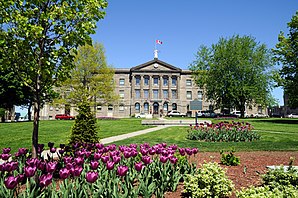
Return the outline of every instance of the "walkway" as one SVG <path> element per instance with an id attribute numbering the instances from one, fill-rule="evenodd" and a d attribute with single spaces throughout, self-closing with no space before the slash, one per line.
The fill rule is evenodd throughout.
<path id="1" fill-rule="evenodd" d="M 155 131 L 160 130 L 171 126 L 169 125 L 162 125 L 155 127 L 142 130 L 134 132 L 121 135 L 101 139 L 100 142 L 104 144 L 108 144 L 113 142 L 125 139 L 136 136 L 144 134 Z"/>

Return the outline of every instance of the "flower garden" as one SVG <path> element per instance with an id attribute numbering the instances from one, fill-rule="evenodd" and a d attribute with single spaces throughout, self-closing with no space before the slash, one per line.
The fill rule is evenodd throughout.
<path id="1" fill-rule="evenodd" d="M 191 125 L 189 131 L 188 129 L 187 139 L 194 140 L 202 140 L 212 142 L 232 142 L 247 141 L 245 142 L 258 140 L 260 139 L 260 135 L 254 131 L 252 131 L 253 127 L 250 123 L 246 122 L 238 122 L 232 121 L 231 123 L 229 122 L 222 122 L 215 124 L 207 124 L 207 127 L 203 124 L 195 126 Z"/>
<path id="2" fill-rule="evenodd" d="M 175 145 L 168 146 L 164 143 L 151 146 L 145 143 L 140 145 L 132 144 L 128 146 L 117 146 L 113 144 L 106 146 L 102 144 L 74 144 L 70 146 L 60 145 L 59 149 L 55 148 L 53 143 L 48 144 L 51 153 L 57 153 L 59 158 L 55 159 L 49 155 L 45 159 L 41 158 L 31 158 L 27 149 L 21 147 L 15 155 L 10 154 L 10 148 L 4 148 L 1 155 L 2 160 L 7 160 L 11 157 L 12 161 L 7 161 L 0 165 L 0 182 L 1 184 L 0 197 L 136 197 L 140 196 L 147 197 L 152 197 L 153 193 L 156 197 L 162 197 L 166 191 L 175 191 L 179 182 L 183 181 L 184 174 L 192 174 L 195 170 L 195 165 L 191 164 L 187 161 L 188 156 L 194 155 L 198 152 L 198 148 L 179 148 Z M 44 148 L 44 145 L 39 145 L 39 157 Z"/>

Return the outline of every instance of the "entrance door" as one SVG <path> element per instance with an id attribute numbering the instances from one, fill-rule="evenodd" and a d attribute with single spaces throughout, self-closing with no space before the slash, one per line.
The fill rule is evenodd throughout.
<path id="1" fill-rule="evenodd" d="M 156 102 L 154 102 L 153 105 L 153 114 L 158 114 L 159 112 L 159 104 Z"/>

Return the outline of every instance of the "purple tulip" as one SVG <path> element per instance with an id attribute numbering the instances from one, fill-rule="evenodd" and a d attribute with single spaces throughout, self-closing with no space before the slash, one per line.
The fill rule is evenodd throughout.
<path id="1" fill-rule="evenodd" d="M 80 176 L 82 172 L 83 168 L 80 166 L 76 166 L 72 168 L 71 167 L 70 171 L 73 176 L 76 177 Z"/>
<path id="2" fill-rule="evenodd" d="M 96 170 L 98 168 L 99 164 L 99 162 L 97 161 L 91 161 L 90 163 L 90 167 L 92 170 Z"/>
<path id="3" fill-rule="evenodd" d="M 3 171 L 5 171 L 10 172 L 18 169 L 18 162 L 13 161 L 11 162 L 10 162 L 3 164 L 3 169 L 2 167 Z"/>
<path id="4" fill-rule="evenodd" d="M 114 144 L 112 144 L 108 146 L 109 150 L 112 151 L 116 150 L 116 145 Z"/>
<path id="5" fill-rule="evenodd" d="M 20 174 L 17 176 L 18 182 L 18 183 L 22 183 L 24 181 L 25 175 L 24 174 Z"/>
<path id="6" fill-rule="evenodd" d="M 91 156 L 91 152 L 90 151 L 86 151 L 85 153 L 85 157 L 88 158 Z"/>
<path id="7" fill-rule="evenodd" d="M 125 176 L 128 171 L 128 167 L 126 166 L 124 166 L 120 165 L 119 167 L 118 165 L 117 171 L 117 175 L 121 176 Z"/>
<path id="8" fill-rule="evenodd" d="M 185 150 L 188 155 L 192 155 L 193 153 L 192 154 L 192 149 L 188 148 L 185 149 Z"/>
<path id="9" fill-rule="evenodd" d="M 198 153 L 198 149 L 197 148 L 193 148 L 192 151 L 194 155 Z"/>
<path id="10" fill-rule="evenodd" d="M 72 163 L 73 158 L 69 156 L 68 158 L 67 156 L 63 158 L 63 160 L 65 164 L 70 163 Z"/>
<path id="11" fill-rule="evenodd" d="M 130 144 L 130 146 L 128 147 L 133 148 L 137 148 L 137 144 Z"/>
<path id="12" fill-rule="evenodd" d="M 64 149 L 61 149 L 57 151 L 60 153 L 58 154 L 62 155 L 64 155 L 62 154 L 66 151 Z"/>
<path id="13" fill-rule="evenodd" d="M 56 148 L 55 147 L 51 147 L 50 150 L 51 153 L 56 153 Z"/>
<path id="14" fill-rule="evenodd" d="M 92 183 L 93 183 L 97 180 L 98 176 L 98 173 L 96 172 L 90 171 L 86 173 L 86 178 L 87 182 Z"/>
<path id="15" fill-rule="evenodd" d="M 169 158 L 169 159 L 172 164 L 176 164 L 178 160 L 179 159 L 173 156 Z"/>
<path id="16" fill-rule="evenodd" d="M 160 158 L 160 160 L 162 163 L 166 163 L 168 159 L 168 157 L 164 156 L 161 155 Z"/>
<path id="17" fill-rule="evenodd" d="M 126 158 L 130 158 L 131 156 L 131 152 L 127 150 L 123 152 L 124 157 Z"/>
<path id="18" fill-rule="evenodd" d="M 3 154 L 8 154 L 11 150 L 11 148 L 9 147 L 7 148 L 3 148 L 2 152 L 3 150 Z"/>
<path id="19" fill-rule="evenodd" d="M 20 148 L 19 147 L 18 152 L 20 155 L 24 155 L 27 154 L 28 150 L 27 148 Z"/>
<path id="20" fill-rule="evenodd" d="M 185 150 L 186 149 L 182 148 L 177 149 L 179 150 L 180 155 L 184 156 L 185 154 Z"/>
<path id="21" fill-rule="evenodd" d="M 149 148 L 149 150 L 148 150 L 150 155 L 154 155 L 156 151 L 154 148 Z"/>
<path id="22" fill-rule="evenodd" d="M 106 165 L 107 169 L 110 170 L 114 169 L 115 162 L 111 161 L 108 161 Z"/>
<path id="23" fill-rule="evenodd" d="M 84 162 L 84 158 L 80 157 L 78 157 L 74 159 L 74 162 L 78 165 L 82 165 Z"/>
<path id="24" fill-rule="evenodd" d="M 99 143 L 96 143 L 95 146 L 97 149 L 101 149 L 104 148 L 104 145 Z"/>
<path id="25" fill-rule="evenodd" d="M 72 163 L 66 163 L 65 166 L 66 168 L 70 170 L 70 169 L 74 167 Z"/>
<path id="26" fill-rule="evenodd" d="M 65 144 L 60 144 L 60 148 L 63 149 L 65 148 Z"/>
<path id="27" fill-rule="evenodd" d="M 143 160 L 144 164 L 148 164 L 152 162 L 151 158 L 148 156 L 142 156 L 142 162 Z"/>
<path id="28" fill-rule="evenodd" d="M 131 153 L 131 157 L 136 157 L 138 154 L 139 153 L 135 150 L 132 150 Z"/>
<path id="29" fill-rule="evenodd" d="M 170 148 L 173 150 L 177 150 L 178 146 L 174 144 L 175 145 L 171 145 Z"/>
<path id="30" fill-rule="evenodd" d="M 7 189 L 13 189 L 17 186 L 18 182 L 18 178 L 13 176 L 9 176 L 5 179 L 4 183 Z"/>
<path id="31" fill-rule="evenodd" d="M 100 159 L 102 154 L 97 152 L 95 152 L 94 155 L 94 160 L 99 160 Z"/>
<path id="32" fill-rule="evenodd" d="M 53 173 L 56 169 L 57 165 L 57 162 L 49 162 L 46 167 L 46 168 L 49 173 Z"/>
<path id="33" fill-rule="evenodd" d="M 41 161 L 36 158 L 28 158 L 26 161 L 26 165 L 32 167 L 36 167 L 37 165 L 37 164 Z"/>
<path id="34" fill-rule="evenodd" d="M 135 168 L 137 171 L 141 171 L 143 167 L 143 163 L 141 162 L 136 162 L 135 164 Z"/>
<path id="35" fill-rule="evenodd" d="M 79 150 L 75 152 L 76 156 L 82 158 L 84 157 L 85 152 L 81 150 Z"/>
<path id="36" fill-rule="evenodd" d="M 148 154 L 148 150 L 144 148 L 141 148 L 140 151 L 142 155 L 147 155 Z"/>
<path id="37" fill-rule="evenodd" d="M 112 161 L 116 163 L 115 164 L 119 163 L 121 161 L 121 157 L 117 156 L 112 156 Z"/>
<path id="38" fill-rule="evenodd" d="M 37 166 L 33 167 L 29 166 L 25 166 L 24 169 L 25 174 L 27 178 L 34 176 L 35 173 L 37 168 L 35 167 Z"/>
<path id="39" fill-rule="evenodd" d="M 1 159 L 4 160 L 8 160 L 11 156 L 11 154 L 3 153 L 5 154 L 1 154 Z"/>
<path id="40" fill-rule="evenodd" d="M 101 156 L 101 160 L 104 164 L 105 163 L 109 160 L 110 157 L 106 155 L 105 156 Z"/>
<path id="41" fill-rule="evenodd" d="M 66 168 L 62 168 L 61 170 L 60 168 L 59 174 L 61 179 L 65 179 L 70 175 L 70 171 Z"/>
<path id="42" fill-rule="evenodd" d="M 0 172 L 5 171 L 4 167 L 5 169 L 5 163 L 1 164 L 0 165 Z"/>
<path id="43" fill-rule="evenodd" d="M 39 182 L 40 180 L 39 184 L 41 187 L 45 187 L 49 185 L 50 183 L 51 185 L 52 179 L 52 174 L 49 173 L 45 175 L 41 175 L 39 178 Z"/>

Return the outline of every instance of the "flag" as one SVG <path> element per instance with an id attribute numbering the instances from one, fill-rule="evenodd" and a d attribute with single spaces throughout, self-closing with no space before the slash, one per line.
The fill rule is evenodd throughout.
<path id="1" fill-rule="evenodd" d="M 162 41 L 158 40 L 156 40 L 156 44 L 162 44 Z"/>

